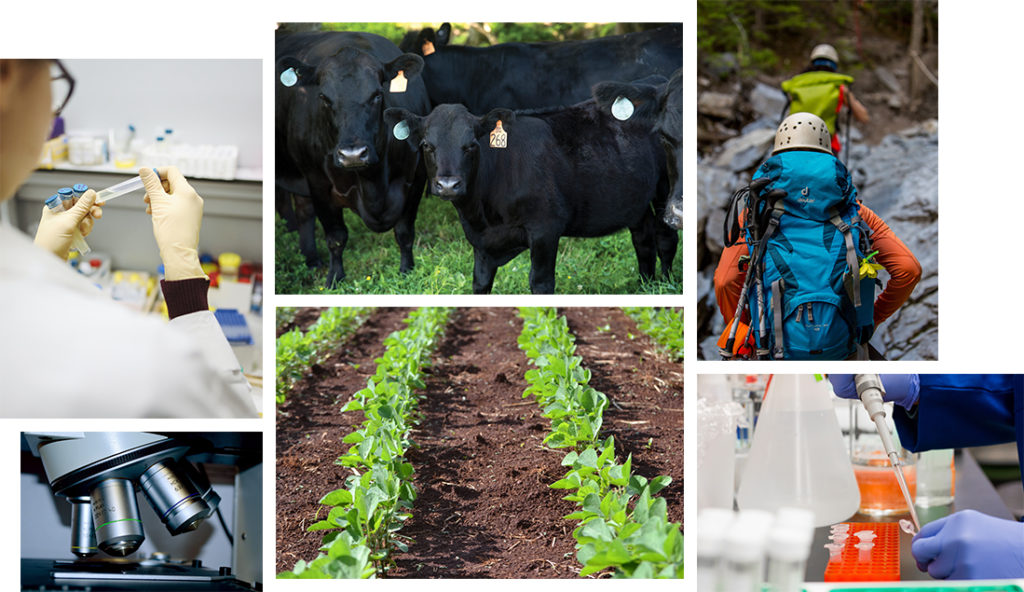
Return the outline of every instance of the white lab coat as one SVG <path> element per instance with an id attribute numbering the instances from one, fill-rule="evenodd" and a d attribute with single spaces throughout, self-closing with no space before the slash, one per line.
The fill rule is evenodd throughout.
<path id="1" fill-rule="evenodd" d="M 214 315 L 207 310 L 185 315 L 169 322 L 137 313 L 101 294 L 91 283 L 53 255 L 34 245 L 30 238 L 11 227 L 0 225 L 0 417 L 257 417 L 250 389 Z"/>

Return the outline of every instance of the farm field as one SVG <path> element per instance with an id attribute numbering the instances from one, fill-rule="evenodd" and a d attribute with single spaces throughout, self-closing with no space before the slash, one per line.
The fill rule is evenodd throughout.
<path id="1" fill-rule="evenodd" d="M 433 351 L 420 376 L 410 369 L 418 403 L 410 405 L 407 437 L 397 438 L 403 451 L 388 465 L 397 467 L 397 509 L 390 516 L 402 526 L 392 540 L 388 558 L 373 550 L 360 564 L 358 545 L 345 531 L 321 551 L 322 535 L 335 536 L 324 519 L 343 515 L 340 489 L 359 490 L 354 474 L 377 476 L 389 453 L 375 453 L 374 469 L 361 468 L 352 449 L 363 448 L 375 423 L 365 416 L 391 417 L 404 403 L 374 408 L 366 388 L 385 352 L 385 338 L 404 327 L 412 309 L 380 308 L 368 314 L 360 326 L 294 383 L 277 407 L 277 572 L 305 577 L 329 568 L 309 566 L 319 554 L 338 555 L 351 547 L 362 576 L 390 577 L 577 578 L 582 568 L 572 532 L 581 522 L 564 518 L 582 507 L 563 498 L 575 491 L 549 487 L 573 472 L 586 472 L 569 459 L 578 450 L 581 463 L 587 455 L 584 445 L 556 449 L 543 443 L 552 432 L 552 422 L 533 397 L 522 397 L 538 370 L 517 342 L 525 324 L 515 308 L 474 308 L 443 311 L 448 320 L 435 341 L 421 336 L 405 345 L 392 338 L 391 349 L 405 351 L 424 345 Z M 660 507 L 671 523 L 683 523 L 683 360 L 655 344 L 621 308 L 570 308 L 557 311 L 575 337 L 575 355 L 589 372 L 589 389 L 608 400 L 590 448 L 610 452 L 634 474 L 631 508 L 649 500 L 652 517 Z M 279 336 L 290 330 L 310 331 L 323 309 L 282 309 Z M 681 538 L 678 525 L 653 520 L 673 545 L 678 536 L 679 564 L 663 568 L 681 574 Z M 366 412 L 355 409 L 340 413 L 360 391 Z M 615 554 L 598 551 L 591 561 L 596 563 Z M 625 574 L 637 567 L 635 562 L 620 568 Z M 347 457 L 349 466 L 336 465 L 338 457 Z M 585 530 L 600 521 L 589 517 Z M 327 530 L 306 530 L 314 523 Z M 612 573 L 595 568 L 595 576 Z"/>

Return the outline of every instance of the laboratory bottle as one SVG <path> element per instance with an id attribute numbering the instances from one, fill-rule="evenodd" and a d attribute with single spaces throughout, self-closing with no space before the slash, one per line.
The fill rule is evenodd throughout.
<path id="1" fill-rule="evenodd" d="M 705 398 L 698 392 L 697 410 L 698 420 L 698 463 L 697 472 L 700 476 L 698 483 L 698 509 L 723 508 L 731 511 L 733 507 L 736 456 L 737 428 L 738 420 L 742 412 L 740 405 L 732 401 L 716 401 Z"/>
<path id="2" fill-rule="evenodd" d="M 722 556 L 725 544 L 725 537 L 736 514 L 731 509 L 713 508 L 701 509 L 698 518 L 697 553 L 697 584 L 698 592 L 717 592 L 720 587 L 720 581 L 723 563 Z"/>
<path id="3" fill-rule="evenodd" d="M 953 462 L 954 454 L 952 449 L 942 449 L 938 450 L 931 450 L 920 453 L 917 465 L 917 484 L 915 505 L 922 507 L 944 506 L 952 503 L 954 496 L 954 466 Z"/>
<path id="4" fill-rule="evenodd" d="M 772 592 L 802 592 L 807 559 L 810 553 L 812 536 L 797 526 L 785 525 L 774 526 L 768 536 L 767 549 L 768 563 L 767 574 L 768 590 Z"/>
<path id="5" fill-rule="evenodd" d="M 907 499 L 903 494 L 875 422 L 871 420 L 863 405 L 855 405 L 854 422 L 850 433 L 853 441 L 851 448 L 851 460 L 860 492 L 860 512 L 867 515 L 882 516 L 909 513 Z M 888 408 L 884 423 L 892 441 L 896 446 L 902 466 L 901 472 L 912 499 L 916 490 L 917 478 L 917 469 L 914 455 L 899 445 L 899 438 L 892 420 L 892 411 Z"/>
<path id="6" fill-rule="evenodd" d="M 837 420 L 828 381 L 813 375 L 774 375 L 767 389 L 754 432 L 750 451 L 737 494 L 737 505 L 742 510 L 755 508 L 774 511 L 787 506 L 807 509 L 814 513 L 814 525 L 818 527 L 846 520 L 858 510 L 860 496 L 848 453 Z"/>
<path id="7" fill-rule="evenodd" d="M 724 562 L 718 590 L 724 592 L 761 592 L 764 580 L 764 557 L 768 534 L 774 520 L 771 513 L 760 510 L 741 510 L 729 528 L 725 538 L 723 553 Z"/>

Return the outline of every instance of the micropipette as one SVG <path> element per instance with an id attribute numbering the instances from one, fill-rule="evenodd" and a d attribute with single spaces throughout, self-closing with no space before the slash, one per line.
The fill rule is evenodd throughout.
<path id="1" fill-rule="evenodd" d="M 137 176 L 97 192 L 96 202 L 108 202 L 113 199 L 144 188 L 144 184 L 140 176 Z M 153 171 L 159 175 L 158 171 L 154 167 Z"/>
<path id="2" fill-rule="evenodd" d="M 883 404 L 884 389 L 880 377 L 876 374 L 856 374 L 855 379 L 856 390 L 869 416 L 875 423 L 884 448 L 888 456 L 896 477 L 897 481 L 904 496 L 916 529 L 920 531 L 920 525 L 915 508 L 903 475 L 903 464 L 896 449 L 885 421 L 885 412 Z"/>

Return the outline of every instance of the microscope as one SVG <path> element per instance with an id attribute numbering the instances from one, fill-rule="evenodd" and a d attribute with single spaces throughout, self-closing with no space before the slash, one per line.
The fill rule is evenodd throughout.
<path id="1" fill-rule="evenodd" d="M 66 553 L 76 559 L 33 559 L 22 557 L 22 588 L 34 590 L 258 590 L 262 588 L 262 439 L 259 433 L 39 432 L 23 432 L 23 449 L 41 461 L 42 471 L 57 504 L 70 504 L 70 531 Z M 146 539 L 139 500 L 139 491 L 169 535 L 175 537 L 196 531 L 209 518 L 216 515 L 231 546 L 231 565 L 208 570 L 199 560 L 158 551 L 145 556 L 136 553 Z M 218 474 L 233 475 L 233 525 L 229 531 L 219 507 L 222 501 L 207 475 L 207 466 L 219 468 Z M 35 515 L 26 509 L 28 501 L 22 494 L 23 521 L 30 525 Z"/>

